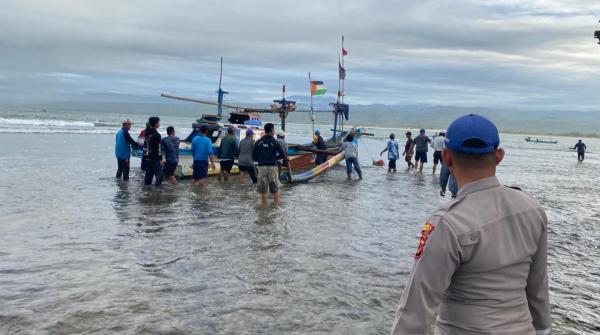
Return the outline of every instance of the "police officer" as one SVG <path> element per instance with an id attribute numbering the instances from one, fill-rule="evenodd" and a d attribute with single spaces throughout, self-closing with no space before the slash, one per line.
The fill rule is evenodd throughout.
<path id="1" fill-rule="evenodd" d="M 551 323 L 549 307 L 547 268 L 547 217 L 541 205 L 522 191 L 501 185 L 495 175 L 496 167 L 504 158 L 504 150 L 499 147 L 500 141 L 497 128 L 492 122 L 482 116 L 470 114 L 457 118 L 447 130 L 446 148 L 442 153 L 444 163 L 451 169 L 459 188 L 457 199 L 450 202 L 434 213 L 423 227 L 412 271 L 403 293 L 392 330 L 393 335 L 428 334 L 434 313 L 438 309 L 435 334 L 479 334 L 544 335 L 550 333 Z"/>

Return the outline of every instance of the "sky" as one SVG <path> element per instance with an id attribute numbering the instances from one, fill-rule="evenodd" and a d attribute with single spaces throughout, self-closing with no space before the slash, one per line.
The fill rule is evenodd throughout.
<path id="1" fill-rule="evenodd" d="M 349 55 L 345 58 L 347 102 L 352 104 L 429 105 L 591 111 L 600 111 L 600 47 L 593 38 L 593 31 L 600 28 L 600 1 L 560 0 L 442 0 L 438 1 L 352 0 L 291 1 L 283 0 L 223 0 L 219 1 L 185 0 L 156 1 L 152 0 L 52 0 L 0 0 L 0 102 L 26 102 L 61 100 L 93 100 L 112 96 L 151 99 L 162 93 L 216 100 L 220 56 L 224 57 L 223 88 L 231 92 L 225 99 L 230 102 L 267 103 L 281 94 L 281 85 L 286 84 L 288 96 L 308 95 L 308 71 L 314 80 L 324 81 L 332 100 L 337 90 L 337 63 L 343 33 Z"/>

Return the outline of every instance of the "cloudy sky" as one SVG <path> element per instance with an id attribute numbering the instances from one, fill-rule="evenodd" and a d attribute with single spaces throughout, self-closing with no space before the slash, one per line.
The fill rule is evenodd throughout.
<path id="1" fill-rule="evenodd" d="M 581 110 L 600 110 L 600 47 L 592 37 L 593 31 L 600 28 L 600 1 L 570 0 L 472 0 L 408 1 L 386 0 L 328 0 L 306 1 L 266 0 L 228 0 L 214 1 L 192 0 L 52 0 L 3 0 L 0 15 L 0 99 L 20 101 L 86 99 L 115 94 L 140 98 L 157 96 L 161 92 L 212 99 L 218 82 L 218 60 L 221 55 L 225 58 L 224 88 L 232 92 L 226 99 L 237 102 L 263 102 L 278 96 L 281 84 L 286 83 L 290 95 L 307 95 L 307 71 L 312 71 L 313 79 L 323 80 L 334 95 L 337 88 L 337 58 L 342 33 L 346 36 L 347 98 L 353 104 L 424 104 Z"/>

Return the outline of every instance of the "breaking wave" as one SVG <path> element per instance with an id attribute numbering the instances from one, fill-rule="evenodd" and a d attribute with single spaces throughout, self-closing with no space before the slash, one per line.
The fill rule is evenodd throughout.
<path id="1" fill-rule="evenodd" d="M 31 119 L 9 118 L 0 117 L 0 133 L 65 133 L 88 134 L 103 134 L 112 133 L 119 127 L 116 124 L 95 122 L 71 120 L 49 119 L 39 119 L 35 118 Z"/>

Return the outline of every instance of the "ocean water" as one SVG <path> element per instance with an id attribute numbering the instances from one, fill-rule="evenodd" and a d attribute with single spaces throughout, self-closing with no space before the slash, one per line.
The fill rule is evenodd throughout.
<path id="1" fill-rule="evenodd" d="M 428 168 L 423 175 L 405 171 L 402 164 L 397 174 L 389 177 L 384 169 L 369 163 L 385 145 L 385 136 L 391 129 L 371 128 L 376 137 L 363 140 L 358 148 L 366 179 L 347 183 L 342 166 L 308 183 L 282 187 L 282 205 L 261 207 L 252 186 L 232 182 L 221 184 L 212 179 L 204 192 L 184 181 L 177 187 L 143 187 L 135 159 L 130 182 L 115 181 L 114 134 L 125 112 L 90 113 L 77 111 L 45 112 L 34 110 L 0 112 L 0 334 L 387 334 L 413 261 L 420 229 L 430 213 L 449 199 L 439 198 L 437 181 Z M 600 139 L 584 139 L 590 150 L 585 162 L 578 165 L 575 154 L 568 149 L 577 139 L 557 136 L 558 145 L 525 143 L 521 135 L 502 135 L 507 155 L 497 174 L 504 184 L 519 186 L 541 202 L 549 215 L 549 270 L 553 326 L 556 334 L 600 334 L 600 223 L 598 170 L 600 166 Z M 192 116 L 163 116 L 163 126 L 175 125 L 181 137 L 187 135 Z M 291 123 L 288 130 L 297 141 L 309 138 L 310 124 Z M 140 112 L 132 115 L 139 129 L 145 116 Z"/>

